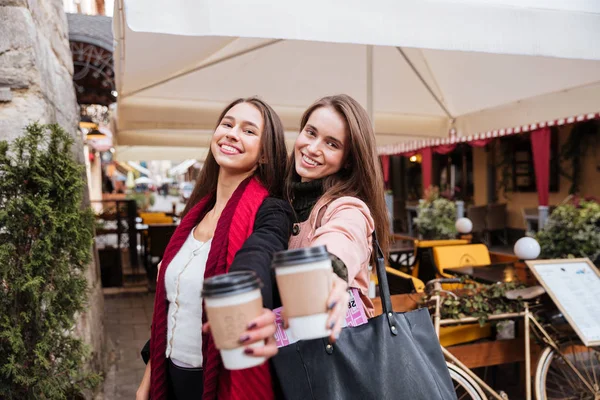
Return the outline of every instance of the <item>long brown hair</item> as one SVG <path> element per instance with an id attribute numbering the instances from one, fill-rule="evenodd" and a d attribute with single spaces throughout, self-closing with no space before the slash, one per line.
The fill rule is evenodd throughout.
<path id="1" fill-rule="evenodd" d="M 323 97 L 310 106 L 304 113 L 301 120 L 300 131 L 303 130 L 309 118 L 314 111 L 322 107 L 327 107 L 333 109 L 345 120 L 349 137 L 348 150 L 345 156 L 344 166 L 338 172 L 323 179 L 324 198 L 331 200 L 344 196 L 357 197 L 366 203 L 374 220 L 377 236 L 384 253 L 388 255 L 389 233 L 389 225 L 384 195 L 384 187 L 383 178 L 375 143 L 375 136 L 369 116 L 363 107 L 353 98 L 345 94 Z M 292 152 L 287 164 L 285 191 L 288 200 L 292 201 L 292 183 L 301 180 L 295 169 L 295 152 Z"/>
<path id="2" fill-rule="evenodd" d="M 222 120 L 230 109 L 241 103 L 249 103 L 258 109 L 262 115 L 264 126 L 260 141 L 259 162 L 254 175 L 266 188 L 271 196 L 282 197 L 283 193 L 283 183 L 285 175 L 284 168 L 286 164 L 287 153 L 285 144 L 284 127 L 277 113 L 264 101 L 255 97 L 237 99 L 225 107 L 218 119 L 216 127 L 218 127 Z M 220 167 L 216 161 L 209 146 L 208 153 L 205 160 L 204 165 L 196 181 L 194 189 L 182 213 L 182 217 L 204 197 L 216 190 L 217 186 Z"/>

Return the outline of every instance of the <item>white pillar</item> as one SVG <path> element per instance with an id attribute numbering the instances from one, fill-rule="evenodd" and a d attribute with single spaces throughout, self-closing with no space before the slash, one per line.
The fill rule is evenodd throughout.
<path id="1" fill-rule="evenodd" d="M 538 206 L 538 231 L 542 230 L 544 227 L 548 218 L 549 210 L 548 206 Z"/>
<path id="2" fill-rule="evenodd" d="M 366 80 L 367 86 L 366 90 L 367 98 L 366 110 L 368 114 L 372 124 L 373 128 L 375 127 L 374 112 L 373 105 L 373 45 L 367 45 L 366 48 Z"/>
<path id="3" fill-rule="evenodd" d="M 460 200 L 459 200 L 455 202 L 456 206 L 457 215 L 457 219 L 463 218 L 464 216 L 464 201 Z"/>
<path id="4" fill-rule="evenodd" d="M 391 193 L 386 193 L 385 195 L 385 199 L 388 216 L 390 234 L 393 234 L 394 232 L 393 224 L 394 220 L 394 204 L 393 206 L 394 201 L 393 194 Z"/>

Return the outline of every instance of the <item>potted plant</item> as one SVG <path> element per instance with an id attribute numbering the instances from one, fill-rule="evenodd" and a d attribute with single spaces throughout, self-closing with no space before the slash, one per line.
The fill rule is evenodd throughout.
<path id="1" fill-rule="evenodd" d="M 437 187 L 431 186 L 425 193 L 425 198 L 421 200 L 418 206 L 418 215 L 415 219 L 415 224 L 417 225 L 419 234 L 423 239 L 431 240 L 455 238 L 457 233 L 455 226 L 456 216 L 456 207 L 455 203 L 441 196 Z"/>
<path id="2" fill-rule="evenodd" d="M 446 291 L 441 293 L 435 292 L 422 298 L 420 303 L 430 308 L 431 314 L 435 311 L 434 304 L 431 300 L 432 297 L 439 294 L 443 297 L 441 310 L 441 319 L 460 319 L 468 317 L 476 318 L 481 326 L 488 322 L 490 315 L 519 312 L 523 311 L 523 300 L 510 300 L 506 299 L 505 294 L 508 290 L 520 289 L 525 286 L 518 282 L 503 282 L 494 284 L 478 284 L 466 283 L 463 288 L 453 293 L 457 296 L 449 296 Z M 462 281 L 467 282 L 467 278 Z"/>
<path id="3" fill-rule="evenodd" d="M 536 234 L 536 239 L 539 243 L 541 248 L 541 258 L 574 258 L 587 257 L 598 265 L 600 261 L 600 203 L 592 198 L 582 199 L 576 196 L 570 196 L 561 205 L 557 206 L 548 219 L 544 228 Z"/>

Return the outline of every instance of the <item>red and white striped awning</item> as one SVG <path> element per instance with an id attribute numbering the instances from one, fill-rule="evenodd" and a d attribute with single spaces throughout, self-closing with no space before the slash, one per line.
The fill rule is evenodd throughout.
<path id="1" fill-rule="evenodd" d="M 484 132 L 476 133 L 472 135 L 457 136 L 454 129 L 450 130 L 448 138 L 436 138 L 403 142 L 396 144 L 384 146 L 379 146 L 377 149 L 379 155 L 398 155 L 400 154 L 414 152 L 427 147 L 465 143 L 481 140 L 497 138 L 518 134 L 529 132 L 545 127 L 560 126 L 577 122 L 596 119 L 600 119 L 600 112 L 583 114 L 541 122 Z"/>

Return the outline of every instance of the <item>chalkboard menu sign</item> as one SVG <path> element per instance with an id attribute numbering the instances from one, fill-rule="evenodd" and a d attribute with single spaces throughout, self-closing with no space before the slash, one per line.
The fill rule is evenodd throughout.
<path id="1" fill-rule="evenodd" d="M 588 258 L 582 259 L 570 259 L 526 261 L 528 266 L 570 324 L 584 344 L 589 347 L 600 346 L 600 273 Z"/>

